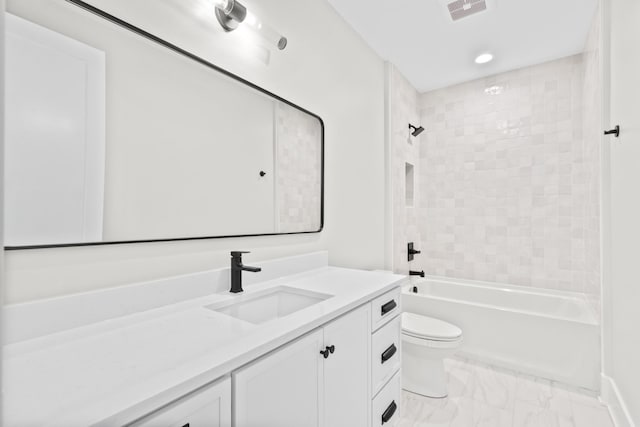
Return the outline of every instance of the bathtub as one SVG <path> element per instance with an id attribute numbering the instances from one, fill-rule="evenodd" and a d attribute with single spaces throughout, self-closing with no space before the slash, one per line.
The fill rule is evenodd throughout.
<path id="1" fill-rule="evenodd" d="M 402 296 L 403 310 L 445 320 L 460 327 L 463 331 L 464 341 L 458 355 L 520 372 L 560 382 L 570 386 L 588 389 L 594 391 L 599 390 L 600 357 L 599 325 L 597 315 L 584 294 L 463 280 L 434 277 L 422 279 L 413 279 L 403 287 Z"/>

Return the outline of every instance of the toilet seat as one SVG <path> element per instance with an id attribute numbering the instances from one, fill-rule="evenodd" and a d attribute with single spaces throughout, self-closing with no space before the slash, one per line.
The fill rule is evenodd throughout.
<path id="1" fill-rule="evenodd" d="M 402 333 L 407 336 L 416 339 L 443 342 L 455 342 L 461 340 L 462 336 L 462 330 L 456 326 L 441 320 L 413 313 L 406 312 L 402 314 Z"/>

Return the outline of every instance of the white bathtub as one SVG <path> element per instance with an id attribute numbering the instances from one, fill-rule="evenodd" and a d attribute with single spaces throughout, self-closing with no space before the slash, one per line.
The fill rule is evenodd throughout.
<path id="1" fill-rule="evenodd" d="M 403 288 L 402 298 L 403 310 L 441 319 L 459 326 L 463 331 L 464 341 L 459 354 L 471 358 L 517 371 L 561 382 L 568 385 L 597 391 L 599 387 L 600 359 L 599 326 L 597 317 L 586 296 L 582 294 L 507 285 L 432 277 L 414 280 Z M 414 285 L 418 292 L 412 293 Z"/>

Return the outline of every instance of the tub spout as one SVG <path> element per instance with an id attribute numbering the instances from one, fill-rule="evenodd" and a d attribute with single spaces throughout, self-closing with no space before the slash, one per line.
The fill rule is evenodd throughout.
<path id="1" fill-rule="evenodd" d="M 411 271 L 413 270 L 409 271 L 409 275 L 412 276 L 416 276 L 425 277 L 425 274 L 423 270 L 421 271 Z"/>

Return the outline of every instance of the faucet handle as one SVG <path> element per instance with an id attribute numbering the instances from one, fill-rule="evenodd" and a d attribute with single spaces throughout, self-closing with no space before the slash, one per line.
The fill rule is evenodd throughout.
<path id="1" fill-rule="evenodd" d="M 252 252 L 249 251 L 230 251 L 231 257 L 235 258 L 242 257 L 242 254 L 247 254 Z"/>

